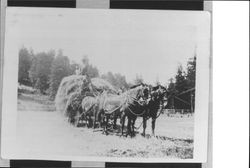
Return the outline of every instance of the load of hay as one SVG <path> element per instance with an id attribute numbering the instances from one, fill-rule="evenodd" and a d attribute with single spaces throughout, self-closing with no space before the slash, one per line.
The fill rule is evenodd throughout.
<path id="1" fill-rule="evenodd" d="M 78 75 L 73 75 L 63 78 L 60 84 L 55 98 L 55 102 L 56 110 L 59 111 L 63 112 L 70 120 L 70 122 L 73 122 L 73 118 L 76 116 L 76 112 L 80 109 L 82 99 L 86 96 L 85 91 L 88 92 L 91 90 L 93 96 L 97 95 L 105 90 L 109 93 L 117 93 L 117 92 L 113 86 L 108 82 L 103 79 L 99 78 L 93 78 L 91 79 L 91 83 L 93 88 L 92 90 L 88 88 L 89 86 L 89 82 L 86 76 Z"/>

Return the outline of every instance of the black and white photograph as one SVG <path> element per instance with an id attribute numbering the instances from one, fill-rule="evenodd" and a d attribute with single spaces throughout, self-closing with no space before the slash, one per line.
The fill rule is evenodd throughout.
<path id="1" fill-rule="evenodd" d="M 4 59 L 3 92 L 1 154 L 3 158 L 30 159 L 47 159 L 87 161 L 140 162 L 197 162 L 206 161 L 207 151 L 207 142 L 209 99 L 209 67 L 211 36 L 210 29 L 210 13 L 202 11 L 163 11 L 149 10 L 85 9 L 22 8 L 7 8 Z"/>

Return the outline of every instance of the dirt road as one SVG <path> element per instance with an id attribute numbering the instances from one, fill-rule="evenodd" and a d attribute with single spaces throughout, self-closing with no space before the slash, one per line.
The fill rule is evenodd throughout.
<path id="1" fill-rule="evenodd" d="M 52 104 L 42 104 L 38 101 L 22 97 L 24 98 L 19 99 L 19 107 L 17 123 L 17 137 L 18 147 L 17 151 L 21 153 L 31 154 L 34 153 L 45 153 L 49 155 L 54 155 L 61 156 L 65 155 L 78 156 L 99 156 L 122 157 L 146 157 L 183 158 L 193 158 L 193 117 L 185 118 L 181 118 L 167 117 L 164 115 L 159 118 L 156 123 L 156 133 L 158 138 L 145 138 L 138 134 L 135 138 L 125 137 L 121 137 L 118 135 L 105 135 L 100 131 L 96 131 L 83 127 L 78 128 L 70 125 L 62 114 L 53 110 L 53 108 L 47 108 Z M 151 124 L 148 122 L 147 134 L 151 132 Z M 141 119 L 138 119 L 136 125 L 139 125 Z"/>

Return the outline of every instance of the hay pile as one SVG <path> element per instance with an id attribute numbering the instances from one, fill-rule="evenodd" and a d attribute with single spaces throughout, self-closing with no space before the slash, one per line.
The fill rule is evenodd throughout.
<path id="1" fill-rule="evenodd" d="M 81 108 L 81 103 L 84 97 L 83 95 L 77 92 L 76 93 L 72 93 L 67 101 L 67 103 L 65 107 L 64 115 L 67 117 L 68 117 L 68 121 L 72 124 L 73 124 L 77 121 L 76 116 L 78 116 L 80 114 Z"/>
<path id="2" fill-rule="evenodd" d="M 59 87 L 55 98 L 55 102 L 56 110 L 58 111 L 65 112 L 66 107 L 68 103 L 67 103 L 69 98 L 71 97 L 72 98 L 77 99 L 77 105 L 81 98 L 83 98 L 81 94 L 81 89 L 84 85 L 84 87 L 88 87 L 87 80 L 86 76 L 78 75 L 73 75 L 63 78 L 62 80 Z M 100 78 L 93 78 L 92 77 L 91 82 L 93 86 L 93 92 L 96 92 L 93 94 L 96 94 L 105 90 L 106 91 L 110 93 L 117 93 L 117 92 L 113 86 L 108 82 Z"/>

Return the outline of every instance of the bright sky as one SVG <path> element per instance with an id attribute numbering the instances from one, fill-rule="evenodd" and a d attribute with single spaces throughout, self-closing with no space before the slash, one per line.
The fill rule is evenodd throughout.
<path id="1" fill-rule="evenodd" d="M 195 46 L 199 46 L 198 38 L 200 35 L 197 30 L 198 25 L 200 21 L 199 12 L 181 12 L 133 10 L 104 10 L 96 9 L 92 10 L 88 9 L 48 9 L 44 8 L 43 10 L 35 9 L 16 8 L 8 11 L 7 28 L 16 34 L 12 37 L 16 40 L 16 44 L 20 49 L 23 45 L 28 48 L 33 48 L 34 52 L 47 51 L 51 49 L 62 49 L 64 54 L 77 62 L 86 54 L 90 60 L 90 63 L 97 67 L 101 73 L 105 73 L 109 71 L 123 74 L 129 82 L 133 81 L 137 74 L 141 75 L 145 82 L 152 83 L 158 80 L 163 84 L 167 83 L 169 79 L 175 75 L 178 65 L 181 64 L 185 67 L 189 58 L 194 56 Z"/>

